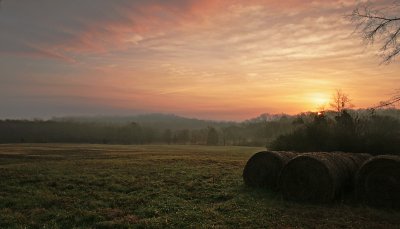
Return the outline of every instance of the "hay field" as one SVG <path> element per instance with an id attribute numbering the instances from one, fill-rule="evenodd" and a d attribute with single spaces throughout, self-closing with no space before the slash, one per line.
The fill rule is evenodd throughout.
<path id="1" fill-rule="evenodd" d="M 178 228 L 186 227 L 203 228 L 217 227 L 222 228 L 258 228 L 262 227 L 279 228 L 338 228 L 400 228 L 400 212 L 360 206 L 350 200 L 327 205 L 300 204 L 283 201 L 280 195 L 259 189 L 245 188 L 241 175 L 246 161 L 261 148 L 241 147 L 173 146 L 162 146 L 152 145 L 144 146 L 49 144 L 18 144 L 14 145 L 0 145 L 0 228 L 70 228 L 74 227 L 87 228 Z"/>

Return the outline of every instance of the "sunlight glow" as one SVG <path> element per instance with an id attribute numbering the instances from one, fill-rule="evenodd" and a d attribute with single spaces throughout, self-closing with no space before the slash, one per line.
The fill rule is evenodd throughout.
<path id="1" fill-rule="evenodd" d="M 309 98 L 310 102 L 314 108 L 318 110 L 318 111 L 326 109 L 329 103 L 330 96 L 328 94 L 322 93 L 312 93 L 314 94 L 310 94 Z"/>
<path id="2" fill-rule="evenodd" d="M 398 63 L 382 66 L 374 48 L 366 49 L 357 36 L 350 36 L 355 30 L 344 15 L 349 14 L 359 5 L 357 0 L 308 1 L 294 0 L 199 0 L 177 1 L 154 0 L 148 1 L 104 1 L 86 0 L 76 4 L 70 4 L 66 1 L 43 1 L 43 7 L 37 7 L 36 1 L 5 1 L 0 10 L 0 37 L 0 118 L 26 117 L 36 118 L 71 115 L 120 115 L 142 113 L 168 113 L 203 119 L 240 121 L 249 119 L 265 113 L 276 114 L 285 113 L 316 112 L 330 109 L 331 96 L 337 87 L 350 96 L 358 108 L 367 108 L 387 100 L 400 84 L 400 67 Z M 380 7 L 390 7 L 391 0 L 377 0 L 372 2 Z"/>

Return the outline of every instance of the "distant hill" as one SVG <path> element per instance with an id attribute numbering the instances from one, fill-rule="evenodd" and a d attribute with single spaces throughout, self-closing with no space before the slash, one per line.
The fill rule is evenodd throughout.
<path id="1" fill-rule="evenodd" d="M 134 122 L 146 127 L 161 129 L 169 129 L 173 130 L 186 129 L 199 129 L 211 126 L 218 127 L 224 127 L 249 123 L 260 123 L 278 121 L 284 118 L 307 117 L 313 112 L 304 112 L 304 113 L 293 115 L 283 114 L 271 114 L 265 113 L 253 118 L 248 119 L 242 122 L 222 121 L 204 120 L 179 116 L 174 114 L 167 114 L 157 113 L 126 116 L 78 116 L 60 117 L 52 118 L 51 121 L 69 122 L 90 123 L 121 125 Z M 400 109 L 378 109 L 373 112 L 378 115 L 389 116 L 400 120 Z M 350 110 L 351 114 L 360 116 L 371 115 L 372 110 L 364 109 L 358 109 L 356 110 Z M 337 113 L 333 111 L 326 111 L 326 115 L 333 118 Z"/>
<path id="2" fill-rule="evenodd" d="M 151 114 L 147 114 L 128 116 L 80 116 L 64 117 L 52 118 L 51 121 L 68 122 L 91 123 L 122 125 L 134 122 L 146 127 L 153 127 L 159 129 L 169 129 L 173 130 L 182 129 L 196 129 L 205 128 L 209 126 L 216 126 L 221 127 L 238 124 L 234 122 L 221 121 L 203 120 L 192 118 L 187 118 L 172 114 L 166 114 L 155 113 Z"/>

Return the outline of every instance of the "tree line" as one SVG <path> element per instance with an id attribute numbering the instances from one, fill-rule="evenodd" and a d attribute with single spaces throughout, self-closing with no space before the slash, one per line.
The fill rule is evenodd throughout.
<path id="1" fill-rule="evenodd" d="M 50 120 L 0 120 L 0 143 L 83 143 L 106 144 L 179 144 L 210 145 L 265 146 L 271 149 L 301 151 L 336 151 L 365 152 L 374 154 L 389 153 L 400 154 L 400 109 L 380 109 L 373 112 L 369 110 L 358 110 L 344 109 L 339 111 L 328 111 L 320 114 L 309 112 L 293 115 L 282 114 L 278 115 L 263 114 L 258 117 L 242 122 L 218 122 L 194 120 L 174 116 L 173 126 L 169 125 L 170 121 L 169 117 L 161 118 L 151 115 L 147 118 L 140 118 L 114 117 L 112 119 L 100 118 L 57 118 Z M 186 125 L 176 127 L 181 118 Z"/>
<path id="2" fill-rule="evenodd" d="M 293 129 L 292 121 L 295 119 L 294 116 L 282 115 L 272 115 L 264 114 L 259 117 L 243 122 L 219 122 L 195 120 L 191 124 L 190 119 L 174 116 L 172 122 L 168 117 L 161 120 L 159 117 L 152 122 L 149 120 L 139 122 L 145 118 L 139 119 L 132 117 L 130 122 L 126 117 L 108 119 L 103 118 L 99 121 L 98 117 L 91 119 L 90 117 L 82 118 L 57 118 L 50 120 L 0 120 L 0 143 L 85 143 L 108 144 L 183 144 L 206 145 L 230 145 L 253 146 L 265 146 L 266 142 L 270 142 L 281 134 L 288 133 Z M 182 125 L 178 124 L 180 119 L 182 119 Z M 170 126 L 170 121 L 174 124 Z M 153 114 L 148 117 L 154 117 Z"/>
<path id="3" fill-rule="evenodd" d="M 338 151 L 364 153 L 369 153 L 374 155 L 385 154 L 395 154 L 400 155 L 400 122 L 398 110 L 390 115 L 383 115 L 371 110 L 371 113 L 361 112 L 357 112 L 350 110 L 342 110 L 339 112 L 334 112 L 330 115 L 323 113 L 315 114 L 313 118 L 303 123 L 291 133 L 280 136 L 271 143 L 270 148 L 275 150 L 279 150 L 307 152 L 323 151 L 327 152 Z"/>

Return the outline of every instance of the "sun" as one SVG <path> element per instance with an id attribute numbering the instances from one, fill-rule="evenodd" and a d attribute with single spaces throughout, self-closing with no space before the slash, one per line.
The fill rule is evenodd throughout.
<path id="1" fill-rule="evenodd" d="M 326 108 L 327 104 L 328 106 L 329 100 L 330 98 L 328 94 L 322 93 L 313 93 L 309 95 L 309 99 L 310 103 L 313 107 L 315 109 L 320 110 L 324 110 L 320 108 Z"/>

